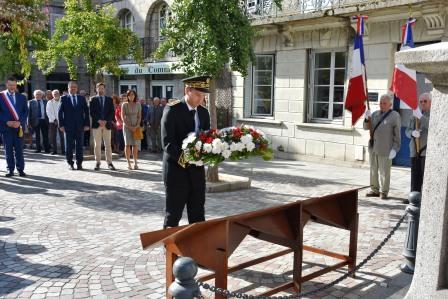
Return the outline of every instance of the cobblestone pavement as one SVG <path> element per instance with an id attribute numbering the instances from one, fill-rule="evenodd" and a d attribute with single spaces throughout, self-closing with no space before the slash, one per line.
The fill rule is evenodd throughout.
<path id="1" fill-rule="evenodd" d="M 104 169 L 98 172 L 93 171 L 94 161 L 84 162 L 85 171 L 69 171 L 62 157 L 27 153 L 26 177 L 3 178 L 5 166 L 4 156 L 0 156 L 0 219 L 0 298 L 165 298 L 164 254 L 160 246 L 146 251 L 142 250 L 138 233 L 160 229 L 162 225 L 164 206 L 164 190 L 162 181 L 160 156 L 144 155 L 138 171 L 128 171 L 123 160 L 114 162 L 119 171 L 113 172 Z M 242 163 L 230 163 L 223 166 L 222 172 L 249 176 L 253 178 L 253 189 L 207 195 L 206 211 L 208 219 L 250 211 L 280 204 L 302 198 L 321 195 L 368 185 L 368 170 L 324 165 L 306 162 L 278 160 L 266 162 L 256 160 Z M 401 273 L 398 267 L 403 260 L 401 254 L 406 229 L 404 225 L 379 254 L 359 272 L 356 279 L 350 278 L 312 298 L 384 298 L 408 285 L 411 277 Z M 358 261 L 368 255 L 380 242 L 403 213 L 405 206 L 401 201 L 408 189 L 410 174 L 407 169 L 393 169 L 391 200 L 365 199 L 363 190 L 359 204 L 360 222 Z M 292 279 L 291 254 L 232 274 L 229 278 L 230 290 L 255 294 Z M 311 223 L 305 230 L 304 243 L 344 253 L 348 250 L 348 232 Z M 277 247 L 248 237 L 230 259 L 230 264 L 236 264 L 249 258 L 266 254 Z M 304 274 L 335 262 L 330 258 L 305 252 L 304 257 Z M 341 269 L 303 284 L 306 292 L 329 282 L 345 273 L 347 269 Z"/>

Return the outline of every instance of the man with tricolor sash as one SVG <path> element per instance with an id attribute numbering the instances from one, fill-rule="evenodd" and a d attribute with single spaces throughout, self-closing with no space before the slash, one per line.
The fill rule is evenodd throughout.
<path id="1" fill-rule="evenodd" d="M 25 169 L 25 163 L 23 153 L 23 129 L 25 128 L 28 115 L 28 107 L 26 101 L 25 96 L 17 92 L 17 80 L 11 76 L 6 82 L 7 90 L 0 92 L 0 130 L 3 135 L 6 161 L 7 163 L 7 172 L 6 177 L 10 177 L 14 175 L 14 171 L 17 167 L 20 176 L 25 176 L 24 167 Z"/>

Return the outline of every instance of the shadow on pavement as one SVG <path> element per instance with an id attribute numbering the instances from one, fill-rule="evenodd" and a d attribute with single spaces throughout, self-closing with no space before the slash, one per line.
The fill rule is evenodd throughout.
<path id="1" fill-rule="evenodd" d="M 4 242 L 0 242 L 0 296 L 5 295 L 26 287 L 34 283 L 34 281 L 30 279 L 26 279 L 18 276 L 21 274 L 27 275 L 27 277 L 32 276 L 54 279 L 67 278 L 71 276 L 74 272 L 71 267 L 63 265 L 48 265 L 30 262 L 20 256 L 21 255 L 37 255 L 46 251 L 45 247 L 41 245 L 37 245 L 16 243 L 11 243 L 6 241 Z M 12 234 L 15 232 L 10 228 L 8 235 Z"/>

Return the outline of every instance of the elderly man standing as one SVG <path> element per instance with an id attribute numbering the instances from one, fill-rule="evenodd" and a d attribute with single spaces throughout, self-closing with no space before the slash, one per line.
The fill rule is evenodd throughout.
<path id="1" fill-rule="evenodd" d="M 409 146 L 410 146 L 411 168 L 411 191 L 417 191 L 421 193 L 424 174 L 426 150 L 431 106 L 432 98 L 430 93 L 423 93 L 419 99 L 421 109 L 421 113 L 415 113 L 415 116 L 411 118 L 410 122 L 406 130 L 406 136 L 411 139 Z"/>
<path id="2" fill-rule="evenodd" d="M 390 185 L 390 173 L 392 162 L 400 148 L 401 138 L 400 134 L 401 122 L 400 116 L 398 112 L 392 110 L 392 98 L 388 95 L 383 95 L 380 99 L 380 109 L 372 114 L 369 109 L 365 113 L 364 130 L 370 130 L 369 150 L 370 160 L 370 183 L 371 191 L 365 196 L 374 197 L 379 197 L 382 199 L 387 199 Z"/>
<path id="3" fill-rule="evenodd" d="M 49 121 L 50 131 L 49 130 L 50 137 L 49 137 L 52 147 L 52 155 L 57 155 L 57 136 L 59 135 L 60 144 L 61 150 L 61 154 L 65 156 L 65 149 L 64 134 L 58 129 L 59 127 L 58 114 L 61 103 L 60 98 L 60 91 L 56 89 L 52 91 L 52 99 L 48 101 L 46 106 L 46 110 Z"/>
<path id="4" fill-rule="evenodd" d="M 41 134 L 42 136 L 44 149 L 46 153 L 50 153 L 50 149 L 48 136 L 49 122 L 48 117 L 46 112 L 47 100 L 44 99 L 44 92 L 40 90 L 34 90 L 34 98 L 29 103 L 29 120 L 28 122 L 35 132 L 36 136 L 36 153 L 40 153 L 42 149 L 41 146 Z"/>
<path id="5" fill-rule="evenodd" d="M 153 153 L 157 153 L 161 152 L 162 148 L 161 143 L 161 121 L 163 113 L 164 107 L 162 106 L 159 98 L 155 97 L 153 100 L 153 108 L 149 111 L 148 116 L 149 128 L 151 139 L 151 147 Z"/>

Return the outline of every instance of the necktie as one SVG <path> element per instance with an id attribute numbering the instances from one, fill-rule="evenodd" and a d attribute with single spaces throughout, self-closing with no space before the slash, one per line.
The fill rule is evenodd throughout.
<path id="1" fill-rule="evenodd" d="M 39 100 L 37 101 L 38 105 L 38 118 L 41 119 L 42 117 L 41 102 L 41 100 Z"/>
<path id="2" fill-rule="evenodd" d="M 101 115 L 103 119 L 104 117 L 104 96 L 101 96 Z"/>
<path id="3" fill-rule="evenodd" d="M 197 111 L 193 109 L 194 110 L 190 110 L 190 112 L 193 118 L 195 126 L 195 132 L 198 137 L 199 134 L 199 128 L 198 124 L 196 120 L 196 113 Z"/>
<path id="4" fill-rule="evenodd" d="M 15 93 L 8 93 L 13 102 L 14 107 L 16 104 L 16 102 Z"/>

